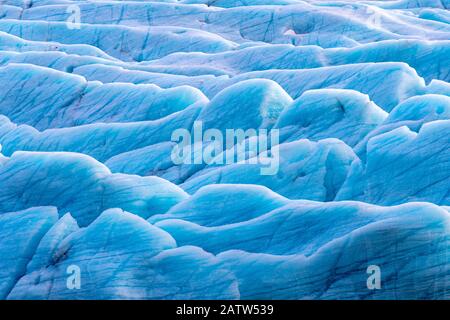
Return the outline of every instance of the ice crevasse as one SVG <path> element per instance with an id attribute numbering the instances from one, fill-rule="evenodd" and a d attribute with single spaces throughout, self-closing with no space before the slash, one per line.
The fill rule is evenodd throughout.
<path id="1" fill-rule="evenodd" d="M 450 299 L 450 4 L 449 0 L 337 1 L 264 0 L 100 1 L 52 0 L 40 1 L 3 0 L 0 5 L 0 299 Z M 212 162 L 174 162 L 174 131 L 193 133 L 200 122 L 203 129 L 226 135 L 227 130 L 279 133 L 277 139 L 255 153 L 245 147 L 254 141 L 248 136 L 242 149 L 236 142 L 215 153 Z M 186 159 L 199 159 L 211 146 L 196 142 L 183 153 Z M 381 272 L 379 289 L 368 286 L 368 266 L 377 266 Z M 264 165 L 257 160 L 273 158 L 278 153 L 275 174 L 261 175 Z M 68 273 L 75 265 L 80 275 L 80 287 L 74 289 L 67 285 Z M 80 26 L 68 28 L 71 7 L 80 10 Z M 241 156 L 256 161 L 232 161 Z"/>

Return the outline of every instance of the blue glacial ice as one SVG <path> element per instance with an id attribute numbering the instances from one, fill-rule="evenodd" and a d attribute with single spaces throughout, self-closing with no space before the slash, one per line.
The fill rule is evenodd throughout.
<path id="1" fill-rule="evenodd" d="M 80 225 L 84 226 L 90 223 L 103 211 L 109 208 L 124 208 L 144 217 L 156 213 L 164 213 L 174 205 L 187 197 L 186 193 L 179 187 L 161 178 L 152 176 L 142 177 L 134 175 L 112 174 L 107 167 L 88 156 L 77 153 L 63 153 L 15 152 L 11 158 L 4 162 L 0 168 L 0 175 L 3 186 L 0 192 L 1 212 L 8 212 L 32 207 L 47 206 L 54 206 L 64 212 L 70 212 Z"/>
<path id="2" fill-rule="evenodd" d="M 166 0 L 134 1 L 4 0 L 0 2 L 0 299 L 450 299 L 450 0 L 335 1 L 285 0 Z M 196 139 L 197 128 L 225 138 L 229 130 L 244 132 L 243 140 L 224 144 L 206 163 L 203 156 L 218 144 L 216 140 Z M 183 162 L 173 161 L 179 143 L 173 135 L 180 130 L 194 137 L 191 145 L 183 147 Z M 278 137 L 263 148 L 252 149 L 257 138 L 247 132 L 278 132 Z M 381 268 L 381 287 L 375 290 L 367 285 L 369 265 Z M 69 282 L 73 270 L 79 273 L 79 286 L 72 287 Z M 70 24 L 74 8 L 80 11 L 79 25 Z"/>
<path id="3" fill-rule="evenodd" d="M 0 68 L 0 85 L 7 93 L 2 98 L 0 105 L 3 114 L 18 124 L 27 124 L 39 130 L 43 129 L 75 126 L 100 122 L 129 122 L 151 120 L 156 120 L 186 108 L 193 104 L 208 99 L 198 90 L 188 86 L 181 86 L 168 89 L 162 89 L 154 85 L 136 85 L 128 83 L 113 83 L 103 84 L 97 81 L 87 81 L 82 77 L 61 72 L 51 69 L 21 64 L 12 63 Z M 36 86 L 46 86 L 50 90 L 49 94 L 39 91 L 35 91 Z M 51 105 L 51 109 L 47 108 L 47 103 Z M 70 119 L 65 116 L 71 114 Z"/>

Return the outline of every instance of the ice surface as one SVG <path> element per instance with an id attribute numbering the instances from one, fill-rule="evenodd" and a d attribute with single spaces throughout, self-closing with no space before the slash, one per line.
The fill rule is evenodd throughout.
<path id="1" fill-rule="evenodd" d="M 66 153 L 39 153 L 17 152 L 0 167 L 0 177 L 3 186 L 0 190 L 0 212 L 8 212 L 36 206 L 57 206 L 63 213 L 70 212 L 80 225 L 84 226 L 90 223 L 105 209 L 117 207 L 127 209 L 138 215 L 146 217 L 153 214 L 162 214 L 187 196 L 180 188 L 163 179 L 156 177 L 143 177 L 120 174 L 111 174 L 106 166 L 85 155 Z"/>
<path id="2" fill-rule="evenodd" d="M 339 140 L 335 139 L 328 139 L 317 142 L 306 140 L 300 140 L 279 145 L 279 171 L 273 175 L 261 175 L 261 168 L 268 168 L 271 164 L 257 163 L 236 163 L 225 166 L 215 167 L 208 170 L 198 172 L 180 186 L 189 193 L 193 193 L 203 186 L 211 184 L 227 184 L 232 183 L 259 184 L 267 187 L 283 196 L 293 199 L 305 199 L 323 201 L 328 201 L 333 199 L 345 180 L 352 162 L 357 159 L 351 148 Z"/>
<path id="3" fill-rule="evenodd" d="M 26 272 L 27 264 L 33 257 L 35 251 L 38 246 L 41 239 L 45 234 L 57 220 L 58 216 L 55 208 L 42 207 L 40 208 L 31 208 L 23 211 L 4 213 L 0 215 L 0 227 L 1 232 L 0 239 L 0 254 L 1 258 L 0 263 L 1 268 L 0 275 L 1 282 L 0 289 L 0 298 L 5 299 L 13 288 L 17 280 L 21 278 Z"/>
<path id="4" fill-rule="evenodd" d="M 299 254 L 289 255 L 273 255 L 234 250 L 217 255 L 227 266 L 236 272 L 241 290 L 241 298 L 316 299 L 436 299 L 448 296 L 448 236 L 444 239 L 439 236 L 441 232 L 448 235 L 448 215 L 442 210 L 424 207 L 408 216 L 382 219 L 361 227 L 340 238 L 336 238 L 310 255 Z M 372 264 L 380 266 L 381 270 L 385 270 L 385 277 L 396 280 L 388 281 L 383 291 L 375 291 L 367 292 L 366 277 L 360 276 L 367 270 L 367 266 Z M 423 279 L 428 279 L 436 276 L 439 280 L 430 288 Z M 430 239 L 430 234 L 441 239 L 436 248 Z M 404 210 L 396 208 L 396 217 Z M 271 288 L 270 293 L 266 291 L 267 286 Z"/>
<path id="5" fill-rule="evenodd" d="M 32 21 L 1 20 L 0 25 L 0 30 L 21 37 L 28 40 L 39 41 L 49 40 L 53 42 L 58 42 L 69 45 L 83 43 L 97 47 L 111 56 L 127 61 L 138 61 L 155 59 L 174 52 L 184 51 L 217 52 L 229 50 L 237 45 L 232 42 L 228 41 L 217 35 L 198 30 L 178 27 L 156 27 L 149 29 L 107 25 L 86 25 L 81 29 L 68 29 L 65 22 L 52 22 Z M 127 44 L 127 48 L 115 46 L 119 40 Z M 148 46 L 147 41 L 152 41 L 161 45 Z"/>
<path id="6" fill-rule="evenodd" d="M 384 121 L 388 114 L 368 99 L 366 95 L 350 90 L 324 89 L 320 90 L 312 90 L 306 92 L 287 108 L 283 112 L 278 119 L 276 127 L 280 129 L 280 137 L 281 141 L 294 141 L 304 138 L 316 140 L 333 137 L 341 140 L 350 146 L 354 146 Z"/>
<path id="7" fill-rule="evenodd" d="M 229 86 L 245 80 L 261 78 L 276 81 L 293 98 L 297 98 L 307 90 L 330 88 L 355 90 L 369 95 L 374 102 L 388 112 L 400 102 L 412 96 L 427 93 L 424 79 L 418 76 L 415 70 L 403 63 L 387 63 L 367 63 L 308 69 L 271 70 L 257 71 L 243 73 L 231 78 L 225 75 L 219 76 L 206 75 L 194 76 L 171 74 L 165 74 L 143 71 L 131 71 L 115 66 L 106 66 L 88 65 L 75 69 L 74 73 L 80 74 L 90 80 L 97 80 L 106 83 L 114 81 L 137 83 L 154 83 L 163 88 L 184 85 L 189 85 L 199 89 L 211 98 Z"/>
<path id="8" fill-rule="evenodd" d="M 98 82 L 88 82 L 82 77 L 44 68 L 22 64 L 10 64 L 0 69 L 0 85 L 7 94 L 0 100 L 0 109 L 3 115 L 7 116 L 13 121 L 19 124 L 28 124 L 40 130 L 51 128 L 66 127 L 101 122 L 105 123 L 114 122 L 127 122 L 151 120 L 156 120 L 186 108 L 191 105 L 208 99 L 198 90 L 188 86 L 172 88 L 164 90 L 154 85 L 139 85 L 115 83 L 107 84 L 102 84 Z M 41 91 L 35 91 L 36 85 L 49 88 L 47 94 Z"/>
<path id="9" fill-rule="evenodd" d="M 84 153 L 102 161 L 118 154 L 157 143 L 170 140 L 173 130 L 191 127 L 200 110 L 199 105 L 196 104 L 182 111 L 157 120 L 125 123 L 96 123 L 88 125 L 39 131 L 32 127 L 24 125 L 18 126 L 3 118 L 4 122 L 0 124 L 0 141 L 3 145 L 3 154 L 9 155 L 18 150 L 37 151 L 67 151 Z"/>
<path id="10" fill-rule="evenodd" d="M 153 226 L 141 218 L 118 209 L 107 210 L 86 228 L 78 229 L 68 214 L 56 222 L 55 209 L 52 222 L 47 224 L 47 234 L 40 234 L 22 267 L 20 276 L 16 280 L 9 272 L 6 279 L 14 284 L 7 293 L 8 299 L 123 298 L 133 299 L 152 298 L 259 298 L 263 299 L 282 298 L 292 299 L 305 298 L 439 298 L 448 295 L 448 211 L 431 204 L 413 203 L 395 207 L 380 207 L 357 202 L 334 202 L 326 203 L 285 200 L 269 212 L 260 211 L 259 215 L 246 221 L 207 227 L 168 217 Z M 367 291 L 364 274 L 367 265 L 380 265 L 387 279 L 385 291 Z M 66 287 L 67 268 L 76 265 L 83 273 L 81 290 L 72 291 Z M 275 200 L 279 197 L 255 186 L 252 196 Z M 2 219 L 14 216 L 17 223 L 24 224 L 19 212 L 3 214 Z M 201 197 L 186 201 L 187 209 L 201 204 Z M 230 194 L 231 188 L 217 186 L 215 195 Z M 431 289 L 427 284 L 430 277 L 434 279 Z M 231 198 L 227 206 L 232 209 Z"/>
<path id="11" fill-rule="evenodd" d="M 450 201 L 449 187 L 450 183 L 449 157 L 450 150 L 448 146 L 450 142 L 450 120 L 439 120 L 426 123 L 416 132 L 410 130 L 406 125 L 388 132 L 372 137 L 367 144 L 365 161 L 355 161 L 350 170 L 349 177 L 337 195 L 337 200 L 348 199 L 363 200 L 372 203 L 388 205 L 414 201 L 428 201 L 442 205 L 449 205 Z"/>
<path id="12" fill-rule="evenodd" d="M 29 271 L 17 284 L 7 298 L 12 299 L 24 298 L 43 299 L 62 299 L 66 298 L 91 299 L 97 298 L 160 299 L 194 299 L 199 297 L 220 298 L 239 298 L 239 293 L 234 275 L 226 269 L 220 266 L 219 261 L 213 255 L 198 248 L 190 247 L 177 248 L 174 239 L 167 233 L 133 214 L 114 209 L 106 211 L 88 227 L 73 233 L 60 243 L 52 255 L 50 263 Z M 87 275 L 82 278 L 82 288 L 75 293 L 66 286 L 66 269 L 72 265 L 76 265 Z"/>
<path id="13" fill-rule="evenodd" d="M 191 197 L 172 207 L 167 214 L 151 216 L 147 221 L 154 223 L 166 219 L 180 219 L 206 226 L 217 226 L 236 223 L 248 220 L 283 206 L 288 203 L 288 200 L 267 188 L 259 185 L 242 185 L 230 184 L 216 185 L 212 184 L 202 188 Z M 219 205 L 211 207 L 210 203 L 213 198 Z"/>
<path id="14" fill-rule="evenodd" d="M 136 1 L 2 0 L 0 8 L 0 299 L 450 299 L 450 2 L 446 0 L 341 1 L 279 0 L 168 0 Z M 173 136 L 177 129 L 194 136 L 198 127 L 224 135 L 231 129 L 277 132 L 280 138 L 268 141 L 267 147 L 253 151 L 250 147 L 258 138 L 245 136 L 243 149 L 236 141 L 223 145 L 207 164 L 202 157 L 216 142 L 195 140 L 183 149 L 183 159 L 202 161 L 176 163 L 172 155 L 179 142 Z M 381 290 L 367 288 L 367 268 L 373 264 L 381 269 Z M 68 282 L 77 269 L 80 273 L 80 287 L 73 289 Z M 74 8 L 80 10 L 80 25 L 70 25 Z"/>

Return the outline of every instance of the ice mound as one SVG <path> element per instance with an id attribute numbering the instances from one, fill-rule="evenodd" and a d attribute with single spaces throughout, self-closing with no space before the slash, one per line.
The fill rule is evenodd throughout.
<path id="1" fill-rule="evenodd" d="M 442 205 L 449 205 L 450 201 L 449 185 L 450 181 L 450 173 L 448 160 L 450 151 L 448 147 L 450 140 L 450 120 L 439 120 L 424 124 L 417 133 L 404 126 L 374 137 L 368 141 L 365 162 L 355 160 L 350 171 L 349 176 L 336 197 L 337 200 L 350 199 L 363 200 L 372 203 L 388 205 L 414 201 L 428 201 Z"/>
<path id="2" fill-rule="evenodd" d="M 413 97 L 400 104 L 392 110 L 387 119 L 362 139 L 358 143 L 354 148 L 359 157 L 364 160 L 366 157 L 366 149 L 368 141 L 372 138 L 383 133 L 389 132 L 397 128 L 404 126 L 408 127 L 412 131 L 418 132 L 425 123 L 437 120 L 450 120 L 450 98 L 445 96 L 428 94 L 428 95 Z"/>
<path id="3" fill-rule="evenodd" d="M 167 219 L 180 219 L 206 226 L 217 226 L 236 223 L 245 221 L 266 213 L 283 206 L 288 203 L 288 200 L 267 188 L 259 185 L 213 184 L 203 187 L 191 197 L 172 207 L 167 214 L 159 215 L 154 215 L 147 220 L 152 223 Z M 215 199 L 220 205 L 214 207 L 210 207 L 211 199 Z"/>
<path id="4" fill-rule="evenodd" d="M 3 145 L 3 154 L 9 155 L 18 150 L 35 151 L 65 151 L 85 153 L 101 161 L 104 161 L 118 154 L 165 141 L 170 141 L 173 130 L 184 128 L 191 128 L 200 110 L 200 105 L 195 104 L 185 109 L 158 120 L 123 123 L 96 123 L 88 125 L 39 131 L 30 126 L 23 125 L 17 126 L 4 117 L 0 125 L 0 141 Z"/>
<path id="5" fill-rule="evenodd" d="M 450 50 L 450 41 L 428 41 L 412 40 L 389 40 L 366 44 L 351 48 L 330 48 L 326 49 L 316 46 L 266 45 L 251 46 L 243 49 L 210 54 L 198 53 L 175 53 L 146 63 L 145 68 L 151 67 L 155 70 L 170 67 L 180 69 L 194 66 L 198 74 L 207 66 L 213 70 L 219 70 L 225 74 L 234 75 L 244 72 L 258 71 L 274 69 L 306 69 L 329 66 L 335 66 L 356 63 L 383 62 L 404 62 L 414 68 L 418 74 L 428 80 L 437 79 L 449 81 L 448 67 Z M 410 55 L 412 50 L 415 55 Z"/>
<path id="6" fill-rule="evenodd" d="M 0 275 L 1 282 L 0 289 L 0 298 L 5 299 L 16 283 L 26 272 L 27 264 L 31 260 L 40 240 L 58 219 L 58 214 L 56 208 L 50 208 L 43 207 L 39 208 L 32 208 L 22 211 L 0 214 L 0 226 L 2 231 L 0 237 L 0 254 L 1 258 L 0 263 L 1 268 Z"/>
<path id="7" fill-rule="evenodd" d="M 75 29 L 69 30 L 65 22 L 55 22 L 31 21 L 25 22 L 18 20 L 1 20 L 0 25 L 0 30 L 33 41 L 47 41 L 58 42 L 69 45 L 82 42 L 91 46 L 95 46 L 113 57 L 126 61 L 138 61 L 155 59 L 174 52 L 184 51 L 217 52 L 229 50 L 236 46 L 233 42 L 225 40 L 218 35 L 199 30 L 177 27 L 155 27 L 145 30 L 136 27 L 86 24 L 82 30 Z M 147 41 L 161 42 L 161 46 L 148 46 Z M 114 46 L 119 40 L 127 44 L 127 48 Z"/>
<path id="8" fill-rule="evenodd" d="M 243 73 L 231 78 L 225 75 L 221 76 L 204 75 L 192 76 L 173 74 L 161 74 L 153 72 L 141 71 L 129 71 L 119 67 L 106 65 L 100 66 L 88 65 L 75 69 L 74 73 L 84 76 L 88 80 L 96 80 L 106 83 L 115 81 L 137 83 L 154 83 L 163 88 L 174 86 L 189 85 L 198 88 L 208 97 L 212 98 L 221 91 L 229 86 L 245 80 L 256 79 L 268 79 L 277 82 L 293 98 L 297 98 L 307 90 L 331 88 L 340 89 L 349 89 L 368 94 L 374 102 L 388 112 L 399 103 L 412 96 L 426 93 L 427 89 L 423 78 L 419 77 L 414 69 L 403 63 L 387 63 L 368 63 L 317 68 L 310 69 L 268 70 Z"/>
<path id="9" fill-rule="evenodd" d="M 276 0 L 167 0 L 133 1 L 3 0 L 0 7 L 0 299 L 450 299 L 450 1 L 444 0 L 342 1 Z M 380 269 L 380 289 L 368 286 L 368 269 Z"/>
<path id="10" fill-rule="evenodd" d="M 354 146 L 360 141 L 369 133 L 376 128 L 384 121 L 388 114 L 381 109 L 369 100 L 367 96 L 351 90 L 324 89 L 307 91 L 292 104 L 282 112 L 277 122 L 276 127 L 280 129 L 280 138 L 282 142 L 298 140 L 304 138 L 314 140 L 333 137 L 341 140 L 350 146 Z"/>
<path id="11" fill-rule="evenodd" d="M 265 163 L 237 163 L 224 166 L 216 167 L 198 172 L 180 186 L 189 193 L 193 193 L 203 186 L 211 184 L 232 184 L 239 183 L 263 185 L 283 196 L 293 199 L 305 199 L 323 201 L 328 201 L 333 199 L 345 180 L 351 165 L 356 158 L 351 148 L 336 139 L 328 139 L 317 142 L 306 140 L 300 140 L 276 146 L 279 159 L 274 160 L 279 162 L 279 169 L 276 175 L 263 175 L 261 170 L 276 165 L 270 159 Z"/>
<path id="12" fill-rule="evenodd" d="M 156 177 L 147 177 L 131 176 L 120 174 L 111 174 L 108 168 L 91 158 L 81 154 L 59 153 L 39 153 L 17 152 L 0 167 L 0 177 L 3 187 L 0 191 L 0 212 L 16 211 L 25 208 L 40 206 L 57 206 L 63 213 L 70 212 L 80 225 L 84 226 L 90 223 L 105 209 L 117 207 L 127 209 L 138 215 L 146 217 L 153 214 L 160 214 L 164 213 L 175 204 L 188 196 L 180 188 L 163 179 Z"/>
<path id="13" fill-rule="evenodd" d="M 205 129 L 211 128 L 215 128 L 224 132 L 227 129 L 239 129 L 260 128 L 269 129 L 273 126 L 283 109 L 293 102 L 291 98 L 276 82 L 263 79 L 255 79 L 240 82 L 227 88 L 222 91 L 212 99 L 210 104 L 202 110 L 197 120 L 202 122 Z"/>
<path id="14" fill-rule="evenodd" d="M 115 83 L 107 84 L 102 84 L 98 82 L 88 82 L 82 77 L 39 67 L 22 64 L 9 64 L 0 69 L 0 84 L 7 93 L 0 102 L 0 111 L 16 123 L 30 125 L 40 130 L 50 128 L 66 127 L 101 122 L 105 123 L 114 122 L 127 122 L 151 120 L 156 120 L 182 110 L 195 103 L 208 100 L 199 90 L 187 86 L 172 88 L 164 90 L 154 85 L 139 85 Z M 46 87 L 50 90 L 47 95 L 40 91 L 35 91 L 36 86 Z"/>
<path id="15" fill-rule="evenodd" d="M 296 299 L 303 298 L 442 298 L 448 294 L 448 214 L 446 210 L 431 204 L 413 203 L 395 207 L 381 207 L 355 202 L 324 203 L 286 200 L 284 205 L 243 222 L 208 227 L 181 220 L 162 220 L 154 225 L 133 214 L 116 209 L 107 210 L 87 227 L 79 229 L 68 213 L 58 221 L 55 209 L 37 208 L 22 212 L 0 214 L 1 229 L 14 231 L 14 236 L 7 234 L 0 250 L 2 255 L 15 249 L 8 265 L 19 273 L 5 273 L 4 283 L 9 284 L 2 294 L 9 299 L 125 298 L 130 299 L 195 299 L 200 297 L 213 299 L 250 298 L 270 299 L 275 298 Z M 366 291 L 365 270 L 371 264 L 379 265 L 386 274 L 386 288 L 382 291 Z M 16 231 L 27 226 L 26 221 L 43 225 L 30 241 L 29 247 L 21 247 L 21 254 L 17 254 L 18 246 L 30 235 Z M 81 289 L 73 291 L 67 287 L 67 271 L 75 267 L 83 274 Z M 261 188 L 254 188 L 253 195 L 276 199 Z M 185 208 L 195 208 L 201 198 L 186 201 Z M 225 187 L 215 194 L 229 193 Z"/>
<path id="16" fill-rule="evenodd" d="M 8 296 L 9 299 L 25 298 L 42 299 L 61 299 L 73 297 L 73 292 L 67 288 L 64 275 L 69 266 L 76 265 L 85 271 L 89 270 L 89 277 L 84 278 L 83 289 L 77 292 L 76 299 L 112 298 L 137 298 L 141 299 L 174 298 L 194 299 L 200 296 L 208 297 L 206 293 L 211 286 L 217 288 L 209 293 L 209 298 L 237 298 L 239 294 L 234 276 L 231 272 L 220 266 L 218 259 L 198 248 L 177 248 L 174 239 L 166 232 L 149 224 L 144 220 L 132 214 L 115 209 L 106 211 L 88 227 L 75 232 L 60 242 L 50 258 L 50 264 L 46 263 L 36 266 L 22 278 Z M 56 226 L 48 232 L 56 232 Z M 204 281 L 204 276 L 208 276 L 208 281 Z M 42 247 L 48 244 L 43 240 Z M 39 247 L 40 251 L 49 248 Z M 180 272 L 184 269 L 190 270 L 187 272 Z"/>
<path id="17" fill-rule="evenodd" d="M 444 239 L 440 237 L 438 248 L 429 239 L 430 233 L 437 237 L 441 232 L 448 235 L 448 215 L 442 209 L 425 207 L 409 216 L 382 219 L 356 229 L 345 236 L 334 240 L 310 255 L 299 254 L 289 255 L 274 255 L 232 250 L 218 255 L 225 265 L 236 272 L 241 290 L 241 298 L 280 299 L 441 299 L 448 296 L 448 236 Z M 387 278 L 396 279 L 388 283 L 383 291 L 367 292 L 366 278 L 361 276 L 372 263 L 385 270 Z M 435 282 L 432 288 L 427 286 L 428 282 L 423 280 L 432 277 L 441 279 Z M 265 290 L 270 286 L 270 294 Z M 397 214 L 404 210 L 398 209 Z M 423 230 L 424 222 L 427 226 Z M 281 277 L 274 277 L 275 273 Z"/>
<path id="18" fill-rule="evenodd" d="M 9 52 L 23 53 L 30 52 L 37 53 L 41 57 L 48 52 L 59 52 L 82 56 L 89 56 L 110 59 L 112 58 L 97 47 L 83 44 L 64 45 L 60 43 L 44 41 L 41 42 L 37 41 L 29 41 L 5 32 L 0 32 L 0 40 L 1 38 L 0 46 L 2 51 L 2 55 Z"/>

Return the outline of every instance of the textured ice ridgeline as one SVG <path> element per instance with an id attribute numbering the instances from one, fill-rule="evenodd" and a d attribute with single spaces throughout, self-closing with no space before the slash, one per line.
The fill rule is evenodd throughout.
<path id="1" fill-rule="evenodd" d="M 66 151 L 83 153 L 103 162 L 115 172 L 146 176 L 157 175 L 182 186 L 186 191 L 193 193 L 203 185 L 218 183 L 243 183 L 264 185 L 289 198 L 328 201 L 335 199 L 354 199 L 381 204 L 397 204 L 410 201 L 428 201 L 443 205 L 449 205 L 448 183 L 450 176 L 447 161 L 449 157 L 450 97 L 436 94 L 427 94 L 410 97 L 393 108 L 389 115 L 365 95 L 352 90 L 322 89 L 306 91 L 294 101 L 276 82 L 266 79 L 255 79 L 238 82 L 223 90 L 210 101 L 198 91 L 189 87 L 163 90 L 151 86 L 113 83 L 86 82 L 83 78 L 37 67 L 11 64 L 3 68 L 4 88 L 11 88 L 0 104 L 4 113 L 17 121 L 43 127 L 64 127 L 67 123 L 88 122 L 93 124 L 39 131 L 28 125 L 16 125 L 4 116 L 0 120 L 0 141 L 3 145 L 3 155 L 10 156 L 16 151 Z M 205 130 L 212 128 L 223 130 L 259 128 L 280 130 L 280 173 L 272 176 L 261 176 L 259 165 L 236 164 L 225 166 L 189 165 L 175 165 L 171 158 L 174 142 L 170 142 L 172 131 L 181 128 L 192 129 L 194 121 L 201 121 Z M 416 75 L 406 79 L 393 76 L 394 84 L 387 75 L 381 81 L 385 83 L 385 93 L 389 90 L 396 91 L 399 100 L 415 91 L 406 85 L 411 82 L 411 87 L 426 92 L 429 88 Z M 133 120 L 133 116 L 152 115 L 152 109 L 158 112 L 173 99 L 173 94 L 180 99 L 176 102 L 182 110 L 156 120 L 116 123 L 115 119 Z M 51 96 L 47 90 L 34 90 L 36 82 L 51 90 Z M 385 70 L 392 65 L 374 64 L 369 66 Z M 193 149 L 194 155 L 203 151 L 201 147 Z M 382 98 L 382 85 L 375 88 Z M 400 72 L 409 71 L 407 67 L 400 65 Z M 161 99 L 150 100 L 154 94 Z M 101 123 L 94 123 L 99 119 L 106 119 Z"/>
<path id="2" fill-rule="evenodd" d="M 227 298 L 257 299 L 352 298 L 363 299 L 450 298 L 449 222 L 450 188 L 450 3 L 445 0 L 416 0 L 349 2 L 335 1 L 263 0 L 106 1 L 96 2 L 54 0 L 36 1 L 0 0 L 0 145 L 0 299 L 109 298 L 202 299 Z M 280 151 L 279 174 L 262 177 L 259 164 L 206 165 L 173 164 L 171 133 L 180 127 L 191 131 L 195 121 L 201 121 L 205 129 L 278 129 L 281 141 L 271 147 Z M 382 290 L 367 290 L 367 266 L 378 265 L 382 272 Z M 67 6 L 75 4 L 81 9 L 81 29 L 67 29 Z M 81 290 L 67 289 L 67 267 L 75 265 L 81 268 Z M 189 157 L 196 158 L 206 146 L 195 146 Z M 230 150 L 216 157 L 223 159 L 230 157 Z"/>
<path id="3" fill-rule="evenodd" d="M 201 40 L 209 39 L 211 43 L 206 50 L 216 50 L 228 45 L 240 45 L 250 42 L 256 46 L 257 42 L 276 43 L 291 43 L 297 45 L 318 45 L 322 47 L 353 47 L 359 44 L 392 39 L 409 39 L 448 40 L 449 25 L 445 23 L 445 10 L 450 6 L 447 0 L 420 1 L 416 0 L 406 5 L 404 11 L 383 10 L 383 4 L 372 3 L 316 2 L 309 3 L 300 1 L 295 5 L 263 6 L 242 6 L 227 8 L 217 7 L 214 2 L 209 6 L 176 4 L 164 2 L 130 2 L 126 1 L 100 2 L 66 1 L 59 5 L 39 5 L 24 9 L 17 6 L 5 6 L 2 11 L 5 18 L 15 20 L 36 21 L 32 23 L 26 22 L 12 21 L 12 25 L 6 26 L 11 33 L 19 33 L 32 40 L 53 40 L 70 43 L 82 39 L 83 43 L 94 45 L 102 49 L 112 44 L 123 43 L 120 55 L 124 58 L 133 58 L 133 48 L 143 48 L 154 36 L 156 41 L 160 41 L 161 31 L 171 38 L 172 50 L 185 51 L 190 49 L 189 40 L 199 37 L 194 43 L 198 50 L 205 48 L 206 42 Z M 78 4 L 82 14 L 82 22 L 86 24 L 79 30 L 62 33 L 58 31 L 61 27 L 60 21 L 66 22 L 71 15 L 67 10 L 68 4 Z M 428 8 L 433 6 L 438 14 L 443 11 L 444 20 L 420 18 L 421 10 L 414 8 L 414 2 Z M 149 33 L 142 26 L 150 27 Z M 170 27 L 162 30 L 161 26 Z M 160 49 L 164 50 L 164 42 Z"/>
<path id="4" fill-rule="evenodd" d="M 69 213 L 58 220 L 58 213 L 54 207 L 41 207 L 0 215 L 2 259 L 0 263 L 0 297 L 9 299 L 112 298 L 155 298 L 162 299 L 185 298 L 259 298 L 263 299 L 340 298 L 440 298 L 448 296 L 449 266 L 449 212 L 432 204 L 418 203 L 405 204 L 397 207 L 379 207 L 357 202 L 324 203 L 287 200 L 262 187 L 235 185 L 209 186 L 194 196 L 176 205 L 165 215 L 150 220 L 154 225 L 133 214 L 117 209 L 106 210 L 86 228 L 79 228 Z M 366 285 L 366 267 L 372 264 L 380 265 L 385 281 L 383 291 L 368 291 Z M 81 290 L 69 290 L 66 285 L 68 266 L 77 265 L 83 274 Z M 211 199 L 217 199 L 223 206 L 211 206 Z"/>

